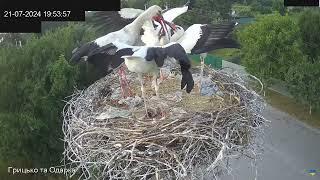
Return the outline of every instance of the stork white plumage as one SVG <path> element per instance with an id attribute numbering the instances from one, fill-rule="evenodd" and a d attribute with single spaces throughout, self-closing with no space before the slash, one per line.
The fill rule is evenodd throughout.
<path id="1" fill-rule="evenodd" d="M 191 6 L 188 5 L 190 5 L 189 2 L 188 3 L 181 7 L 179 7 L 166 10 L 168 11 L 163 12 L 163 17 L 166 21 L 171 22 L 173 22 L 175 18 L 176 19 L 179 16 L 185 13 L 189 10 L 190 10 Z"/>
<path id="2" fill-rule="evenodd" d="M 104 46 L 109 44 L 115 41 L 121 42 L 129 45 L 133 45 L 137 42 L 140 37 L 140 32 L 141 28 L 145 22 L 149 20 L 154 19 L 162 23 L 163 20 L 161 14 L 162 9 L 159 6 L 155 5 L 150 7 L 146 10 L 141 13 L 135 20 L 121 29 L 117 31 L 110 33 L 95 40 L 85 44 L 73 52 L 72 56 L 70 61 L 76 63 L 80 61 L 82 57 L 86 57 L 87 61 L 93 64 L 100 69 L 103 75 L 109 74 L 111 70 L 120 66 L 123 62 L 122 58 L 110 56 L 110 54 L 101 53 L 99 49 Z M 119 70 L 121 81 L 125 79 L 122 75 L 125 73 L 121 67 Z M 126 96 L 125 89 L 126 88 L 122 87 L 123 95 Z M 135 13 L 138 14 L 138 12 Z M 124 83 L 127 84 L 127 82 Z"/>
<path id="3" fill-rule="evenodd" d="M 140 15 L 140 14 L 144 12 L 144 10 L 132 8 L 122 8 L 122 10 L 121 8 L 119 12 L 118 12 L 121 17 L 127 19 L 134 19 Z"/>
<path id="4" fill-rule="evenodd" d="M 176 25 L 175 26 L 176 30 L 172 33 L 171 34 L 170 42 L 176 42 L 184 35 L 185 29 L 184 31 L 183 27 Z"/>
<path id="5" fill-rule="evenodd" d="M 118 31 L 110 33 L 95 40 L 95 43 L 100 46 L 100 47 L 115 41 L 122 42 L 126 44 L 131 45 L 135 44 L 139 36 L 140 31 L 144 23 L 149 20 L 153 19 L 153 17 L 158 16 L 160 22 L 162 21 L 161 10 L 160 6 L 154 5 L 149 8 L 145 11 L 140 14 L 133 22 L 125 26 L 125 27 Z"/>

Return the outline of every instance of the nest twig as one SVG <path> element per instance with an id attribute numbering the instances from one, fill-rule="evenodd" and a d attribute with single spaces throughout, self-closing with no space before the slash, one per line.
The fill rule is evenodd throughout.
<path id="1" fill-rule="evenodd" d="M 209 174 L 213 177 L 226 165 L 229 157 L 237 155 L 243 155 L 256 158 L 260 151 L 261 137 L 266 121 L 261 114 L 264 106 L 264 100 L 255 92 L 248 87 L 246 80 L 235 74 L 230 74 L 208 68 L 205 68 L 205 75 L 210 75 L 212 80 L 218 85 L 223 94 L 218 97 L 222 100 L 222 105 L 214 109 L 198 112 L 187 109 L 183 111 L 172 111 L 176 103 L 170 103 L 171 114 L 166 119 L 148 118 L 138 118 L 132 115 L 101 119 L 96 118 L 105 111 L 105 107 L 115 107 L 132 113 L 131 108 L 119 105 L 112 97 L 119 86 L 117 75 L 112 74 L 98 81 L 85 90 L 75 92 L 65 106 L 63 113 L 63 129 L 65 145 L 65 162 L 67 167 L 76 169 L 75 173 L 70 173 L 69 176 L 76 176 L 80 179 L 186 179 L 196 179 Z M 134 109 L 143 109 L 141 104 Z"/>

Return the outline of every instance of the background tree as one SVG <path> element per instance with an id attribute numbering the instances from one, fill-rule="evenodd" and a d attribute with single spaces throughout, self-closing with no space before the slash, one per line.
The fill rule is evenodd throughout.
<path id="1" fill-rule="evenodd" d="M 283 0 L 272 0 L 272 9 L 278 12 L 282 15 L 285 15 L 286 11 L 286 6 L 285 8 Z"/>
<path id="2" fill-rule="evenodd" d="M 294 65 L 303 59 L 303 55 L 299 47 L 297 36 L 298 32 L 298 28 L 294 21 L 290 17 L 277 15 L 268 15 L 270 16 L 263 17 L 259 19 L 254 23 L 246 27 L 237 33 L 241 45 L 242 57 L 242 61 L 249 72 L 263 79 L 264 82 L 269 83 L 272 78 L 275 78 L 281 80 L 285 80 L 285 76 L 288 71 L 289 67 Z"/>
<path id="3" fill-rule="evenodd" d="M 124 7 L 135 8 L 144 9 L 144 7 L 147 2 L 147 0 L 121 0 L 121 6 Z"/>
<path id="4" fill-rule="evenodd" d="M 87 66 L 70 66 L 66 59 L 70 58 L 71 52 L 78 43 L 83 43 L 92 40 L 95 36 L 94 30 L 88 27 L 78 24 L 70 24 L 66 26 L 57 28 L 53 31 L 49 31 L 40 37 L 34 35 L 27 40 L 23 48 L 18 48 L 14 46 L 5 46 L 0 49 L 0 80 L 1 84 L 0 93 L 0 163 L 10 164 L 12 166 L 18 162 L 28 163 L 28 167 L 49 167 L 53 165 L 59 165 L 63 148 L 61 125 L 61 112 L 64 105 L 63 99 L 72 93 L 75 87 L 82 89 L 93 82 L 86 75 L 91 73 Z"/>
<path id="5" fill-rule="evenodd" d="M 268 14 L 272 12 L 272 0 L 256 0 L 252 1 L 251 5 L 253 9 L 253 11 L 256 11 L 262 14 Z"/>
<path id="6" fill-rule="evenodd" d="M 320 46 L 320 31 L 319 33 L 320 25 L 320 12 L 317 10 L 310 9 L 301 13 L 298 18 L 298 25 L 299 31 L 297 37 L 300 41 L 300 47 L 305 56 L 304 61 L 300 62 L 297 62 L 297 64 L 290 67 L 289 71 L 286 77 L 286 81 L 290 84 L 289 89 L 296 99 L 305 104 L 309 105 L 310 111 L 310 115 L 313 109 L 320 109 L 320 51 L 319 52 Z"/>
<path id="7" fill-rule="evenodd" d="M 301 45 L 302 49 L 307 56 L 308 54 L 308 59 L 310 62 L 314 62 L 319 59 L 320 53 L 320 11 L 318 10 L 307 10 L 302 13 L 298 20 L 299 33 L 298 36 L 301 37 L 302 42 Z"/>
<path id="8" fill-rule="evenodd" d="M 313 109 L 320 109 L 320 62 L 318 58 L 317 62 L 313 63 L 310 62 L 306 60 L 297 64 L 294 66 L 290 67 L 287 75 L 286 76 L 286 81 L 290 84 L 289 89 L 292 95 L 299 101 L 309 106 L 309 113 L 311 114 Z"/>

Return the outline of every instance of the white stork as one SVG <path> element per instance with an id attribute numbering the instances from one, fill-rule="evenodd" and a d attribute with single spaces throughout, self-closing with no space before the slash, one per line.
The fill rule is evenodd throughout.
<path id="1" fill-rule="evenodd" d="M 153 77 L 153 83 L 157 97 L 159 97 L 158 88 L 157 76 L 159 72 L 159 68 L 163 66 L 165 60 L 169 57 L 175 58 L 179 62 L 181 69 L 182 76 L 181 85 L 181 89 L 186 88 L 186 92 L 190 93 L 193 88 L 194 84 L 193 78 L 191 72 L 189 71 L 191 64 L 185 51 L 183 47 L 178 43 L 170 43 L 164 46 L 132 46 L 119 42 L 114 42 L 109 44 L 98 49 L 99 53 L 103 53 L 112 56 L 125 59 L 125 63 L 129 71 L 137 73 L 141 86 L 142 96 L 144 100 L 145 108 L 147 114 L 147 107 L 144 87 L 143 82 L 143 74 L 148 73 L 152 73 Z"/>
<path id="2" fill-rule="evenodd" d="M 119 66 L 123 63 L 123 59 L 117 57 L 104 54 L 99 52 L 99 48 L 109 44 L 115 41 L 121 42 L 129 45 L 133 45 L 137 42 L 140 37 L 140 32 L 141 28 L 145 22 L 149 20 L 154 19 L 158 21 L 163 25 L 163 20 L 161 14 L 162 9 L 158 6 L 155 5 L 150 7 L 145 11 L 138 16 L 135 20 L 121 29 L 117 31 L 110 33 L 95 40 L 87 43 L 73 51 L 70 61 L 76 63 L 80 61 L 83 57 L 87 57 L 86 59 L 88 62 L 93 64 L 102 71 L 105 75 L 111 72 L 111 70 Z M 119 68 L 120 77 L 123 77 L 124 72 L 122 68 Z M 124 97 L 125 95 L 124 91 L 123 93 Z M 121 88 L 124 90 L 124 87 Z"/>
<path id="3" fill-rule="evenodd" d="M 185 13 L 192 8 L 194 2 L 193 0 L 187 2 L 184 6 L 170 9 L 162 12 L 163 17 L 155 17 L 157 21 L 146 21 L 141 30 L 141 41 L 137 41 L 134 45 L 148 45 L 152 46 L 157 45 L 164 45 L 168 43 L 170 38 L 175 32 L 176 28 L 174 24 L 172 23 L 174 19 L 181 15 Z M 110 24 L 115 24 L 122 27 L 132 22 L 137 17 L 145 11 L 141 9 L 127 8 L 122 8 L 121 10 L 116 12 L 112 11 L 102 11 L 93 13 L 93 18 L 95 26 L 102 30 L 103 29 L 110 29 Z M 169 31 L 170 28 L 175 30 Z M 179 27 L 180 30 L 184 28 Z"/>

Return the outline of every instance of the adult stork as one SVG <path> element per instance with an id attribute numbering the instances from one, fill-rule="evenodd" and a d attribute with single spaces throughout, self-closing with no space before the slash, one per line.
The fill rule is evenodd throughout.
<path id="1" fill-rule="evenodd" d="M 141 34 L 141 41 L 137 41 L 135 45 L 148 45 L 152 46 L 157 45 L 163 45 L 169 43 L 169 39 L 170 39 L 174 32 L 173 30 L 169 31 L 169 29 L 176 29 L 174 24 L 172 23 L 174 19 L 190 10 L 194 4 L 194 0 L 192 0 L 187 2 L 184 6 L 170 9 L 166 10 L 162 12 L 163 17 L 158 16 L 154 18 L 161 18 L 159 19 L 154 19 L 158 21 L 146 21 L 142 27 Z M 114 24 L 118 25 L 114 28 L 119 28 L 131 23 L 137 17 L 144 12 L 144 10 L 131 8 L 124 8 L 119 11 L 115 12 L 116 11 L 101 11 L 93 13 L 92 16 L 93 22 L 96 27 L 101 30 L 105 30 L 110 29 L 110 24 Z M 183 30 L 180 26 L 179 28 L 181 29 Z"/>
<path id="2" fill-rule="evenodd" d="M 163 24 L 163 19 L 161 15 L 162 10 L 159 6 L 155 5 L 150 7 L 139 15 L 135 20 L 121 29 L 117 31 L 110 33 L 95 40 L 87 43 L 78 48 L 73 51 L 70 61 L 76 63 L 80 61 L 84 57 L 90 63 L 99 68 L 101 73 L 105 75 L 111 72 L 115 68 L 119 67 L 124 61 L 123 59 L 117 56 L 111 56 L 108 54 L 100 53 L 99 49 L 104 46 L 109 44 L 115 41 L 121 42 L 129 45 L 133 45 L 137 42 L 140 37 L 140 32 L 141 28 L 146 21 L 153 19 L 157 21 L 161 24 Z M 126 96 L 130 90 L 123 88 L 128 86 L 124 74 L 123 68 L 120 68 L 119 70 L 123 96 Z"/>
<path id="3" fill-rule="evenodd" d="M 204 60 L 207 55 L 207 53 L 211 51 L 216 49 L 227 48 L 239 48 L 239 44 L 231 37 L 231 33 L 236 25 L 239 24 L 236 22 L 227 22 L 229 23 L 211 24 L 212 25 L 206 24 L 195 24 L 189 27 L 184 33 L 176 42 L 181 44 L 181 45 L 185 50 L 188 54 L 199 54 L 201 60 L 200 83 L 199 81 L 200 93 L 201 93 L 202 78 L 203 74 L 204 64 Z"/>
<path id="4" fill-rule="evenodd" d="M 99 52 L 123 58 L 125 59 L 125 63 L 129 71 L 137 73 L 141 86 L 142 96 L 144 100 L 146 114 L 147 112 L 147 106 L 145 93 L 143 79 L 143 74 L 147 73 L 151 73 L 153 75 L 153 79 L 152 83 L 154 86 L 157 98 L 159 95 L 159 85 L 157 81 L 157 76 L 159 72 L 159 68 L 163 66 L 165 60 L 169 57 L 175 58 L 179 62 L 181 69 L 182 78 L 181 83 L 181 89 L 186 88 L 186 92 L 190 93 L 193 88 L 194 84 L 193 78 L 191 72 L 189 71 L 191 64 L 189 59 L 183 47 L 178 43 L 170 43 L 166 45 L 162 46 L 132 46 L 119 42 L 114 42 L 100 48 L 99 47 Z"/>

